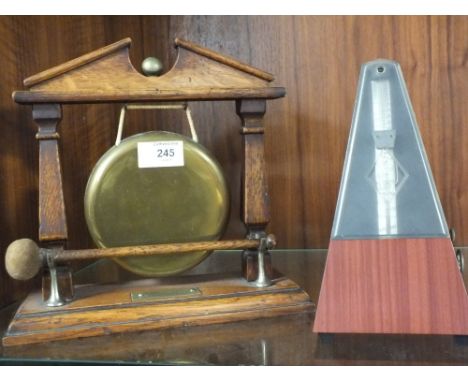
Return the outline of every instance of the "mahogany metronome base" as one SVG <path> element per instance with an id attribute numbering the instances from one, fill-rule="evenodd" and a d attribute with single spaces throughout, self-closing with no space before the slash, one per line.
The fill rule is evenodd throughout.
<path id="1" fill-rule="evenodd" d="M 396 239 L 351 240 L 335 240 L 331 241 L 314 324 L 314 332 L 323 333 L 370 333 L 464 335 L 468 334 L 468 296 L 457 264 L 453 246 L 449 238 L 402 238 Z"/>
<path id="2" fill-rule="evenodd" d="M 117 285 L 84 285 L 75 287 L 75 299 L 67 305 L 53 308 L 45 306 L 42 301 L 41 293 L 31 293 L 19 308 L 3 339 L 3 346 L 21 345 L 76 338 L 98 336 L 115 333 L 150 330 L 158 330 L 183 326 L 193 326 L 224 323 L 253 319 L 279 316 L 312 311 L 314 306 L 309 297 L 296 283 L 284 277 L 278 277 L 270 287 L 258 288 L 241 277 L 232 275 L 190 276 L 166 279 L 150 279 L 134 281 Z"/>

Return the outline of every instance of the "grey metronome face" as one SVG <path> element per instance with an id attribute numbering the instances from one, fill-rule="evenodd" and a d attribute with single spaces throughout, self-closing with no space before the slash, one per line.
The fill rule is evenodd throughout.
<path id="1" fill-rule="evenodd" d="M 340 190 L 332 233 L 332 239 L 347 239 L 389 237 L 448 237 L 449 233 L 412 107 L 400 67 L 396 62 L 384 60 L 376 60 L 362 66 L 351 130 L 342 177 Z"/>

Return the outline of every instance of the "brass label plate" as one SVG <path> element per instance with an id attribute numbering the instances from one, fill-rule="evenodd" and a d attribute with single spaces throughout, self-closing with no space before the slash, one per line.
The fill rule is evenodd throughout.
<path id="1" fill-rule="evenodd" d="M 197 288 L 169 288 L 155 291 L 151 291 L 131 292 L 131 298 L 132 302 L 138 302 L 153 301 L 170 299 L 175 298 L 184 298 L 202 295 L 201 289 Z"/>

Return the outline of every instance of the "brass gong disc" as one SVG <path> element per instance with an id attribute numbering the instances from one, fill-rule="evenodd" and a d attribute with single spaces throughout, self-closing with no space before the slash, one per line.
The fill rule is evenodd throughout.
<path id="1" fill-rule="evenodd" d="M 220 166 L 208 150 L 188 137 L 173 133 L 158 131 L 152 131 L 125 138 L 120 144 L 109 149 L 100 159 L 90 175 L 85 194 L 85 215 L 90 234 L 98 247 L 108 247 L 213 240 L 219 239 L 225 228 L 229 212 L 229 196 L 227 186 Z M 121 266 L 135 273 L 146 276 L 166 276 L 176 274 L 191 268 L 203 260 L 210 252 L 203 251 L 192 253 L 145 257 L 132 257 L 115 259 Z M 138 168 L 137 148 L 138 142 L 159 142 L 162 141 L 183 141 L 184 167 Z"/>

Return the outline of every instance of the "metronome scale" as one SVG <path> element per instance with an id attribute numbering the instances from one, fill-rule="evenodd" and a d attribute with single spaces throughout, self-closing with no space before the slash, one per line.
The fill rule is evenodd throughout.
<path id="1" fill-rule="evenodd" d="M 43 292 L 32 292 L 19 308 L 3 339 L 4 347 L 117 333 L 229 322 L 285 315 L 311 311 L 313 307 L 308 295 L 297 284 L 273 271 L 269 252 L 275 245 L 275 237 L 264 232 L 270 218 L 263 144 L 263 121 L 267 100 L 284 97 L 285 88 L 268 86 L 273 79 L 271 74 L 187 41 L 176 39 L 178 58 L 173 68 L 161 76 L 155 76 L 160 69 L 155 61 L 146 61 L 146 76 L 137 72 L 129 61 L 130 39 L 125 39 L 30 77 L 23 82 L 30 90 L 14 92 L 15 102 L 32 105 L 34 122 L 38 125 L 39 158 L 39 246 L 29 239 L 22 239 L 12 243 L 7 250 L 6 265 L 9 274 L 16 279 L 30 279 L 44 267 Z M 98 248 L 78 250 L 66 249 L 68 235 L 63 192 L 57 126 L 61 118 L 62 105 L 73 103 L 110 103 L 123 103 L 116 142 L 99 160 L 90 176 L 84 197 L 86 222 L 91 235 Z M 247 230 L 247 237 L 236 240 L 220 240 L 230 213 L 230 197 L 221 166 L 210 152 L 199 143 L 190 110 L 190 101 L 210 102 L 216 100 L 233 100 L 242 123 L 240 134 L 243 143 L 242 204 L 241 218 Z M 122 140 L 125 114 L 129 110 L 154 108 L 186 112 L 191 137 L 167 131 L 145 131 Z M 116 285 L 74 285 L 68 263 L 76 260 L 112 258 L 125 268 L 146 278 Z M 243 249 L 242 264 L 237 275 L 177 276 L 199 263 L 214 250 Z M 60 134 L 68 134 L 65 125 Z"/>

